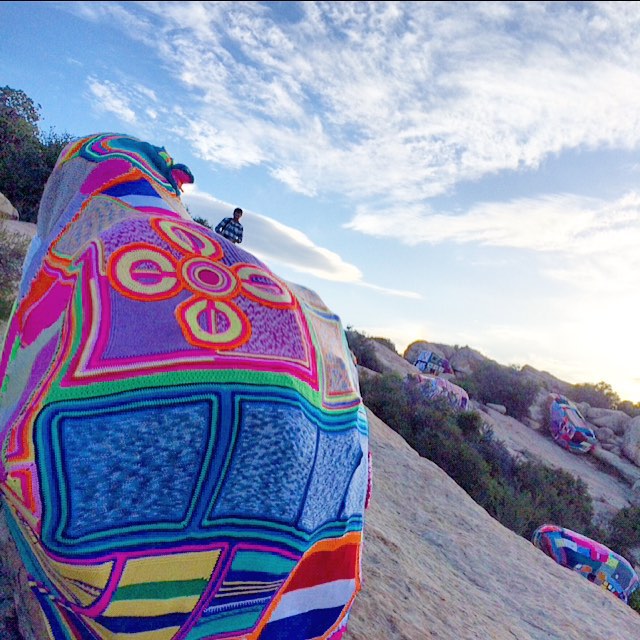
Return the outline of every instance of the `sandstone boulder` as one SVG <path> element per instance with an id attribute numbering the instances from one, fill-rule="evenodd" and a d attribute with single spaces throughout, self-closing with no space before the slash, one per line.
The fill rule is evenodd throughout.
<path id="1" fill-rule="evenodd" d="M 494 520 L 434 464 L 418 455 L 402 438 L 369 413 L 373 461 L 373 487 L 371 504 L 366 516 L 363 562 L 363 590 L 354 603 L 345 640 L 586 640 L 605 640 L 640 637 L 640 616 L 616 597 L 577 574 L 557 564 L 525 539 L 508 530 Z"/>
<path id="2" fill-rule="evenodd" d="M 469 347 L 462 347 L 450 356 L 449 361 L 451 366 L 456 373 L 457 374 L 469 375 L 483 363 L 489 360 L 479 352 Z"/>
<path id="3" fill-rule="evenodd" d="M 631 420 L 630 416 L 623 412 L 618 410 L 599 408 L 594 408 L 590 407 L 584 416 L 590 422 L 599 427 L 609 427 L 616 435 L 623 435 L 627 426 Z"/>
<path id="4" fill-rule="evenodd" d="M 622 442 L 622 450 L 624 455 L 636 465 L 640 466 L 640 416 L 638 416 L 629 420 Z"/>
<path id="5" fill-rule="evenodd" d="M 616 438 L 615 434 L 611 428 L 607 427 L 600 427 L 593 425 L 588 425 L 593 429 L 595 433 L 599 443 L 603 445 L 606 444 L 612 444 Z"/>
<path id="6" fill-rule="evenodd" d="M 375 354 L 382 368 L 384 373 L 400 373 L 404 376 L 409 375 L 416 375 L 420 373 L 419 369 L 404 358 L 395 353 L 390 349 L 376 340 L 372 340 L 371 343 L 374 348 Z"/>
<path id="7" fill-rule="evenodd" d="M 629 487 L 633 486 L 640 478 L 640 470 L 636 465 L 629 462 L 621 457 L 618 452 L 617 447 L 614 446 L 609 452 L 602 447 L 597 446 L 589 453 L 595 458 L 605 463 L 613 469 L 618 475 L 624 479 Z M 630 495 L 630 489 L 626 490 Z M 618 506 L 617 508 L 622 508 Z"/>
<path id="8" fill-rule="evenodd" d="M 488 403 L 486 404 L 487 408 L 494 410 L 503 415 L 506 415 L 507 411 L 505 406 L 500 404 L 492 403 Z"/>
<path id="9" fill-rule="evenodd" d="M 0 193 L 0 219 L 19 220 L 19 213 L 8 199 L 4 194 Z"/>

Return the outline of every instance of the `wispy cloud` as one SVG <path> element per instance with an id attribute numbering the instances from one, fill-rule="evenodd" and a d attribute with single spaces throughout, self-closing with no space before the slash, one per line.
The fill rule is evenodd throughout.
<path id="1" fill-rule="evenodd" d="M 271 190 L 274 180 L 300 196 L 338 204 L 361 251 L 370 235 L 389 239 L 389 253 L 412 261 L 402 280 L 431 296 L 420 270 L 443 255 L 441 286 L 462 296 L 484 301 L 472 326 L 460 313 L 433 314 L 427 303 L 373 313 L 361 306 L 352 313 L 381 328 L 379 334 L 400 339 L 406 308 L 406 331 L 420 336 L 420 326 L 409 326 L 411 312 L 430 319 L 429 333 L 460 344 L 469 328 L 468 343 L 502 359 L 505 353 L 538 354 L 548 363 L 565 362 L 565 369 L 603 367 L 607 356 L 589 346 L 609 326 L 613 335 L 601 337 L 599 344 L 615 345 L 618 360 L 607 359 L 607 373 L 623 368 L 621 359 L 640 361 L 631 339 L 636 312 L 629 306 L 640 286 L 640 198 L 632 155 L 640 144 L 640 2 L 310 2 L 72 2 L 55 3 L 57 8 L 103 26 L 133 50 L 145 53 L 145 71 L 155 63 L 158 72 L 153 78 L 133 68 L 94 65 L 87 86 L 93 105 L 119 117 L 133 135 L 151 131 L 152 141 L 183 142 L 216 173 L 246 177 Z M 250 210 L 246 247 L 265 261 L 327 280 L 395 296 L 418 297 L 417 293 L 379 287 L 360 266 L 315 243 L 309 236 Z M 196 191 L 186 199 L 194 213 L 215 222 L 233 208 Z M 496 293 L 502 283 L 518 293 L 516 278 L 526 271 L 527 289 L 521 300 Z M 510 272 L 509 282 L 481 281 L 482 275 L 501 276 L 500 260 Z M 506 318 L 523 323 L 522 332 L 510 330 Z M 300 225 L 312 235 L 312 212 Z M 565 161 L 578 159 L 579 169 Z"/>
<path id="2" fill-rule="evenodd" d="M 374 197 L 418 205 L 460 183 L 499 172 L 535 168 L 548 156 L 570 149 L 629 148 L 640 141 L 640 68 L 635 64 L 640 54 L 640 5 L 636 3 L 454 3 L 363 2 L 327 3 L 189 3 L 95 3 L 73 3 L 71 8 L 95 19 L 115 21 L 155 51 L 160 64 L 184 87 L 184 95 L 171 96 L 179 106 L 170 127 L 181 132 L 204 159 L 227 166 L 262 165 L 290 188 L 306 195 L 333 190 L 361 200 Z M 117 93 L 122 96 L 128 92 L 125 82 Z M 132 115 L 123 107 L 123 118 Z"/>
<path id="3" fill-rule="evenodd" d="M 417 207 L 399 212 L 368 210 L 362 206 L 345 228 L 379 237 L 394 237 L 407 245 L 452 243 L 457 244 L 471 243 L 491 247 L 515 249 L 548 255 L 549 259 L 543 263 L 542 272 L 549 277 L 569 283 L 578 288 L 587 288 L 594 294 L 612 296 L 640 287 L 640 260 L 637 249 L 640 244 L 640 194 L 631 192 L 612 202 L 566 194 L 530 199 L 518 199 L 508 202 L 485 202 L 472 207 L 467 212 L 449 212 L 426 215 Z"/>
<path id="4" fill-rule="evenodd" d="M 313 243 L 304 233 L 266 216 L 244 210 L 243 222 L 247 230 L 243 247 L 268 264 L 284 266 L 300 273 L 309 274 L 324 280 L 353 284 L 371 289 L 383 294 L 417 299 L 422 296 L 415 292 L 381 287 L 365 282 L 359 268 L 343 259 L 336 253 Z M 201 217 L 214 226 L 224 217 L 231 215 L 234 206 L 223 202 L 211 195 L 191 186 L 183 196 L 183 200 L 187 206 L 192 216 Z"/>
<path id="5" fill-rule="evenodd" d="M 507 202 L 484 202 L 473 206 L 466 212 L 450 212 L 425 214 L 423 209 L 416 207 L 398 212 L 391 209 L 377 211 L 361 206 L 351 221 L 345 227 L 375 236 L 393 236 L 410 245 L 425 243 L 436 244 L 445 242 L 482 244 L 490 246 L 578 254 L 588 254 L 610 251 L 625 246 L 637 246 L 640 232 L 640 194 L 630 193 L 614 203 L 567 194 L 517 199 Z"/>
<path id="6" fill-rule="evenodd" d="M 89 78 L 88 82 L 88 86 L 94 108 L 99 112 L 109 112 L 114 114 L 124 122 L 131 124 L 136 122 L 136 112 L 131 108 L 129 100 L 125 95 L 121 94 L 118 88 L 113 83 L 105 81 L 99 81 L 95 78 Z"/>

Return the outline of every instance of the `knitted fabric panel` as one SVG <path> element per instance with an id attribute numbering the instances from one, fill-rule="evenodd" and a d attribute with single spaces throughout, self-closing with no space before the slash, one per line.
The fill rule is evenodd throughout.
<path id="1" fill-rule="evenodd" d="M 175 165 L 165 150 L 125 135 L 100 134 L 75 141 L 63 150 L 42 197 L 37 235 L 25 264 L 19 297 L 9 324 L 0 362 L 1 489 L 7 520 L 53 640 L 104 638 L 152 640 L 341 638 L 361 581 L 361 555 L 365 506 L 370 477 L 367 417 L 359 392 L 357 373 L 340 320 L 314 292 L 281 279 L 258 259 L 192 220 L 179 198 L 179 184 L 193 179 L 185 165 Z"/>

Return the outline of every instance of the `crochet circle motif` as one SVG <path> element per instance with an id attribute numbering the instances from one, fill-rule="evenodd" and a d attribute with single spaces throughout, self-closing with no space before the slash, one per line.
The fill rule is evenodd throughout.
<path id="1" fill-rule="evenodd" d="M 243 345 L 251 338 L 251 323 L 234 299 L 241 295 L 267 306 L 280 309 L 293 309 L 296 305 L 295 299 L 287 287 L 268 272 L 258 266 L 241 263 L 229 268 L 221 262 L 224 253 L 220 244 L 208 236 L 177 221 L 152 218 L 151 225 L 170 246 L 183 254 L 179 259 L 163 248 L 144 242 L 133 242 L 119 248 L 110 255 L 107 266 L 107 275 L 113 288 L 127 298 L 150 302 L 171 299 L 183 290 L 189 291 L 192 295 L 176 307 L 175 316 L 186 340 L 194 346 L 231 350 Z"/>

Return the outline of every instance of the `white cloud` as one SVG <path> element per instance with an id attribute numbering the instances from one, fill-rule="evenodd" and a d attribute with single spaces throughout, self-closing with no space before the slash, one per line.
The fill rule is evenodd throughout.
<path id="1" fill-rule="evenodd" d="M 345 261 L 336 253 L 313 243 L 307 235 L 296 229 L 283 224 L 271 218 L 245 210 L 243 217 L 245 232 L 243 247 L 274 269 L 273 265 L 280 265 L 301 273 L 309 274 L 321 279 L 366 287 L 382 294 L 410 298 L 420 298 L 420 294 L 410 291 L 380 287 L 364 281 L 362 273 L 358 267 Z M 198 190 L 193 184 L 183 194 L 183 200 L 192 215 L 204 218 L 214 226 L 224 217 L 231 215 L 234 206 L 223 202 L 207 193 Z"/>
<path id="2" fill-rule="evenodd" d="M 483 202 L 471 207 L 466 213 L 450 212 L 425 214 L 423 207 L 405 208 L 398 212 L 395 208 L 378 211 L 361 206 L 346 227 L 364 233 L 377 236 L 393 236 L 410 245 L 425 243 L 436 244 L 445 242 L 470 243 L 530 250 L 588 254 L 618 249 L 623 245 L 636 246 L 640 229 L 640 194 L 630 193 L 613 203 L 567 194 L 514 200 L 506 202 Z"/>
<path id="3" fill-rule="evenodd" d="M 88 85 L 94 107 L 99 112 L 109 112 L 114 114 L 126 123 L 133 124 L 136 122 L 136 115 L 134 111 L 131 107 L 128 99 L 125 94 L 120 93 L 119 89 L 111 82 L 101 82 L 94 78 L 89 78 Z"/>
<path id="4" fill-rule="evenodd" d="M 166 124 L 189 139 L 200 157 L 231 168 L 261 164 L 291 189 L 307 195 L 329 191 L 342 192 L 360 200 L 375 197 L 412 204 L 448 191 L 455 184 L 498 172 L 538 166 L 547 156 L 571 149 L 616 146 L 627 148 L 640 142 L 640 70 L 636 63 L 640 50 L 635 34 L 640 21 L 640 6 L 636 3 L 592 3 L 582 6 L 552 3 L 297 3 L 300 19 L 275 21 L 274 14 L 285 9 L 266 3 L 109 3 L 97 9 L 81 5 L 88 16 L 120 22 L 135 37 L 153 47 L 161 64 L 183 85 L 186 94 L 171 96 L 184 107 L 175 113 L 183 119 Z M 133 117 L 126 107 L 127 85 L 117 87 L 122 117 Z"/>
<path id="5" fill-rule="evenodd" d="M 465 213 L 447 213 L 425 215 L 417 208 L 400 211 L 371 211 L 361 207 L 346 228 L 379 237 L 394 237 L 409 245 L 455 243 L 514 249 L 549 255 L 541 271 L 549 277 L 589 290 L 592 294 L 610 297 L 639 290 L 640 284 L 640 257 L 636 248 L 640 245 L 640 194 L 631 192 L 616 201 L 611 202 L 565 194 L 534 199 L 519 199 L 508 202 L 487 202 L 478 204 Z"/>
<path id="6" fill-rule="evenodd" d="M 486 263 L 518 251 L 536 266 L 542 281 L 571 292 L 562 302 L 540 295 L 541 314 L 558 313 L 556 325 L 528 320 L 521 336 L 500 325 L 482 331 L 480 318 L 467 342 L 475 346 L 521 343 L 523 358 L 537 352 L 548 361 L 582 369 L 589 346 L 607 327 L 633 337 L 635 311 L 614 304 L 616 298 L 633 300 L 640 284 L 639 197 L 628 166 L 619 182 L 619 167 L 595 156 L 602 151 L 636 150 L 640 143 L 640 3 L 475 2 L 111 3 L 60 3 L 62 10 L 78 12 L 142 43 L 163 79 L 141 87 L 134 67 L 127 76 L 95 70 L 90 89 L 101 108 L 138 127 L 153 125 L 154 141 L 173 133 L 189 143 L 197 156 L 214 166 L 234 171 L 250 167 L 261 178 L 267 174 L 298 194 L 330 200 L 332 193 L 357 212 L 347 226 L 364 235 L 385 236 L 410 245 L 430 243 L 475 249 L 473 258 Z M 247 213 L 247 247 L 268 261 L 328 280 L 374 289 L 358 268 L 299 232 L 251 211 Z M 596 170 L 567 187 L 554 180 L 558 195 L 534 180 L 536 168 L 560 163 L 566 155 L 597 158 Z M 531 177 L 532 184 L 511 193 L 476 191 L 483 178 Z M 233 208 L 195 193 L 192 211 L 215 222 Z M 439 208 L 435 201 L 463 193 L 455 206 Z M 615 348 L 628 359 L 640 359 L 619 341 Z M 550 338 L 541 346 L 533 331 Z M 390 290 L 391 295 L 416 296 L 411 292 Z M 590 183 L 594 175 L 600 179 L 599 189 Z M 511 303 L 491 298 L 491 305 Z"/>
<path id="7" fill-rule="evenodd" d="M 362 275 L 358 268 L 344 261 L 335 253 L 316 245 L 303 233 L 265 216 L 244 210 L 243 222 L 245 233 L 243 247 L 263 261 L 287 266 L 303 273 L 309 273 L 323 279 L 353 283 L 361 281 Z M 207 219 L 214 227 L 223 217 L 231 215 L 234 206 L 222 202 L 208 194 L 193 188 L 191 193 L 185 193 L 183 199 L 192 214 Z"/>

